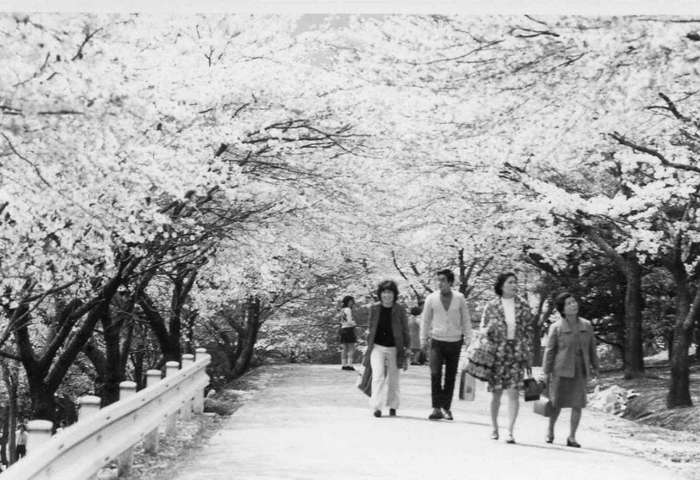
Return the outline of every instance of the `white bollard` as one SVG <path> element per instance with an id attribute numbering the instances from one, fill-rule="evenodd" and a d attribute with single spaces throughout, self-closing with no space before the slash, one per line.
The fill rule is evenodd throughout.
<path id="1" fill-rule="evenodd" d="M 169 437 L 174 435 L 176 432 L 176 426 L 178 411 L 174 411 L 167 419 L 166 422 L 165 431 L 165 435 Z M 179 363 L 174 361 L 170 361 L 166 363 L 166 379 L 178 373 L 179 367 Z"/>
<path id="2" fill-rule="evenodd" d="M 180 417 L 183 421 L 187 421 L 191 420 L 192 416 L 192 398 L 186 398 L 184 403 L 180 411 Z M 182 369 L 188 368 L 194 364 L 194 355 L 190 354 L 182 354 Z"/>
<path id="3" fill-rule="evenodd" d="M 133 447 L 132 446 L 118 456 L 118 477 L 127 477 L 131 475 L 133 463 Z M 132 381 L 125 381 L 120 383 L 120 389 L 119 400 L 122 401 L 136 394 L 136 383 Z"/>
<path id="4" fill-rule="evenodd" d="M 100 411 L 101 400 L 98 396 L 87 395 L 79 398 L 79 416 L 78 421 L 81 421 Z"/>
<path id="5" fill-rule="evenodd" d="M 33 450 L 35 450 L 46 442 L 51 438 L 52 434 L 53 422 L 46 420 L 32 420 L 27 423 L 27 440 L 26 445 L 27 455 L 31 455 Z"/>
<path id="6" fill-rule="evenodd" d="M 158 450 L 159 439 L 158 430 L 157 426 L 154 430 L 147 434 L 144 440 L 144 450 L 148 453 L 152 454 L 156 454 Z M 146 376 L 146 386 L 149 387 L 153 386 L 161 380 L 161 370 L 148 370 Z"/>
<path id="7" fill-rule="evenodd" d="M 101 401 L 100 397 L 89 395 L 87 396 L 79 397 L 79 404 L 80 406 L 78 416 L 78 422 L 81 422 L 88 418 L 99 411 L 101 407 Z M 90 480 L 94 480 L 98 478 L 97 474 L 90 477 Z"/>
<path id="8" fill-rule="evenodd" d="M 193 405 L 193 410 L 195 414 L 202 414 L 204 411 L 204 389 L 197 391 L 194 398 Z M 195 362 L 198 362 L 204 359 L 208 355 L 206 349 L 202 348 L 197 348 L 196 351 Z"/>

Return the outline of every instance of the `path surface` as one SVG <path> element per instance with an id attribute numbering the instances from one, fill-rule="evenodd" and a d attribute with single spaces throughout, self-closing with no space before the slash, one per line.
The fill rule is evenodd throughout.
<path id="1" fill-rule="evenodd" d="M 685 478 L 624 451 L 601 429 L 587 427 L 586 422 L 603 414 L 585 411 L 577 437 L 583 449 L 568 448 L 564 445 L 568 427 L 568 410 L 563 411 L 557 426 L 555 443 L 550 445 L 544 442 L 546 424 L 544 418 L 533 413 L 531 404 L 522 402 L 515 432 L 516 445 L 505 444 L 507 401 L 503 404 L 500 417 L 502 440 L 490 441 L 489 396 L 483 383 L 479 382 L 475 402 L 453 401 L 454 421 L 429 421 L 426 416 L 430 413 L 429 372 L 427 367 L 413 367 L 401 374 L 402 404 L 396 417 L 373 418 L 366 398 L 355 386 L 356 373 L 339 370 L 338 366 L 291 366 L 276 368 L 267 387 L 236 412 L 219 432 L 215 434 L 193 463 L 180 470 L 173 480 L 260 479 L 470 479 L 564 480 L 593 479 L 677 480 Z"/>

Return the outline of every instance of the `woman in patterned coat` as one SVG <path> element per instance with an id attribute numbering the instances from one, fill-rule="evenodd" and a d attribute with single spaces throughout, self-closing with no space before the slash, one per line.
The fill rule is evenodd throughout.
<path id="1" fill-rule="evenodd" d="M 517 297 L 517 277 L 511 272 L 498 275 L 495 285 L 495 291 L 498 297 L 488 302 L 483 313 L 480 330 L 489 340 L 497 345 L 493 373 L 488 382 L 488 391 L 492 392 L 491 411 L 493 430 L 491 438 L 495 440 L 499 439 L 498 416 L 503 390 L 507 391 L 509 402 L 509 418 L 507 443 L 515 443 L 513 432 L 519 409 L 519 390 L 524 389 L 524 369 L 531 376 L 532 359 L 533 317 L 526 301 Z"/>

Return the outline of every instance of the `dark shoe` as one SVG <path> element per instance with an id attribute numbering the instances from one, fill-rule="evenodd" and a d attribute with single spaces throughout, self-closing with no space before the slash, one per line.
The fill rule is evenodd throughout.
<path id="1" fill-rule="evenodd" d="M 347 366 L 346 369 L 350 371 L 355 371 L 354 367 L 352 366 Z"/>
<path id="2" fill-rule="evenodd" d="M 444 418 L 444 416 L 440 409 L 434 408 L 432 413 L 429 415 L 429 419 L 432 420 L 438 420 Z"/>
<path id="3" fill-rule="evenodd" d="M 581 448 L 581 445 L 575 441 L 573 441 L 567 438 L 567 445 L 568 447 Z"/>
<path id="4" fill-rule="evenodd" d="M 546 443 L 550 443 L 549 444 L 553 443 L 554 437 L 554 436 L 547 435 L 545 438 Z"/>
<path id="5" fill-rule="evenodd" d="M 348 370 L 348 367 L 346 366 L 342 366 L 341 369 L 344 370 Z"/>
<path id="6" fill-rule="evenodd" d="M 389 416 L 394 417 L 396 416 L 396 409 L 393 409 L 393 408 L 389 410 Z"/>
<path id="7" fill-rule="evenodd" d="M 506 443 L 510 444 L 514 444 L 516 443 L 512 434 L 509 434 L 508 439 L 507 437 Z"/>
<path id="8" fill-rule="evenodd" d="M 443 409 L 443 414 L 445 419 L 448 420 L 453 420 L 453 417 L 451 411 L 446 409 Z"/>
<path id="9" fill-rule="evenodd" d="M 382 416 L 382 414 L 381 410 L 375 410 L 374 412 L 374 416 L 378 418 Z"/>

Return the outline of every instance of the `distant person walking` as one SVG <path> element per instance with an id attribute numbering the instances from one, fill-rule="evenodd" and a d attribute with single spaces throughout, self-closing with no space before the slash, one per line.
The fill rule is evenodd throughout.
<path id="1" fill-rule="evenodd" d="M 509 415 L 507 443 L 515 443 L 513 432 L 519 409 L 519 391 L 524 388 L 524 369 L 531 376 L 532 358 L 532 339 L 534 334 L 533 319 L 528 303 L 517 296 L 517 277 L 511 272 L 498 275 L 494 287 L 497 297 L 487 303 L 482 316 L 480 331 L 497 346 L 493 374 L 488 383 L 488 391 L 493 393 L 490 406 L 493 430 L 490 437 L 496 441 L 499 437 L 498 416 L 503 390 L 507 391 L 509 400 Z"/>
<path id="2" fill-rule="evenodd" d="M 580 448 L 580 444 L 576 440 L 576 433 L 581 417 L 581 412 L 587 403 L 587 379 L 597 375 L 599 365 L 594 334 L 591 322 L 578 316 L 579 306 L 573 294 L 565 291 L 555 298 L 554 304 L 561 317 L 550 326 L 547 345 L 545 349 L 543 371 L 547 377 L 550 399 L 553 409 L 550 417 L 546 438 L 546 443 L 552 443 L 554 439 L 554 427 L 562 408 L 571 408 L 570 430 L 566 446 Z"/>
<path id="3" fill-rule="evenodd" d="M 471 322 L 467 303 L 465 297 L 459 292 L 451 290 L 455 279 L 454 274 L 449 268 L 437 272 L 437 279 L 438 291 L 432 293 L 426 298 L 423 311 L 421 333 L 421 345 L 424 350 L 429 349 L 429 362 L 431 373 L 431 392 L 433 412 L 428 417 L 432 420 L 444 419 L 453 420 L 451 407 L 461 348 L 464 342 L 471 342 Z M 443 384 L 443 364 L 445 367 Z"/>
<path id="4" fill-rule="evenodd" d="M 423 352 L 421 348 L 420 335 L 422 309 L 418 306 L 413 306 L 410 311 L 409 323 L 410 341 L 410 348 L 411 354 L 410 361 L 411 365 L 420 365 L 425 364 L 421 357 L 423 357 Z"/>
<path id="5" fill-rule="evenodd" d="M 408 321 L 405 308 L 397 302 L 399 292 L 396 283 L 390 280 L 381 281 L 377 289 L 377 295 L 381 302 L 373 304 L 370 310 L 369 333 L 367 341 L 367 348 L 363 363 L 365 367 L 369 366 L 372 370 L 372 378 L 370 404 L 375 417 L 382 417 L 382 406 L 388 406 L 390 416 L 395 416 L 400 403 L 399 366 L 408 367 L 405 356 L 406 350 L 410 343 Z"/>
<path id="6" fill-rule="evenodd" d="M 352 309 L 354 305 L 354 298 L 348 295 L 343 298 L 340 314 L 341 323 L 339 337 L 342 348 L 341 355 L 342 370 L 355 370 L 352 365 L 354 356 L 356 339 L 355 329 L 356 325 L 352 317 Z"/>
<path id="7" fill-rule="evenodd" d="M 27 451 L 26 449 L 27 439 L 27 426 L 23 423 L 19 425 L 19 429 L 16 435 L 16 459 L 18 460 L 26 455 Z"/>

